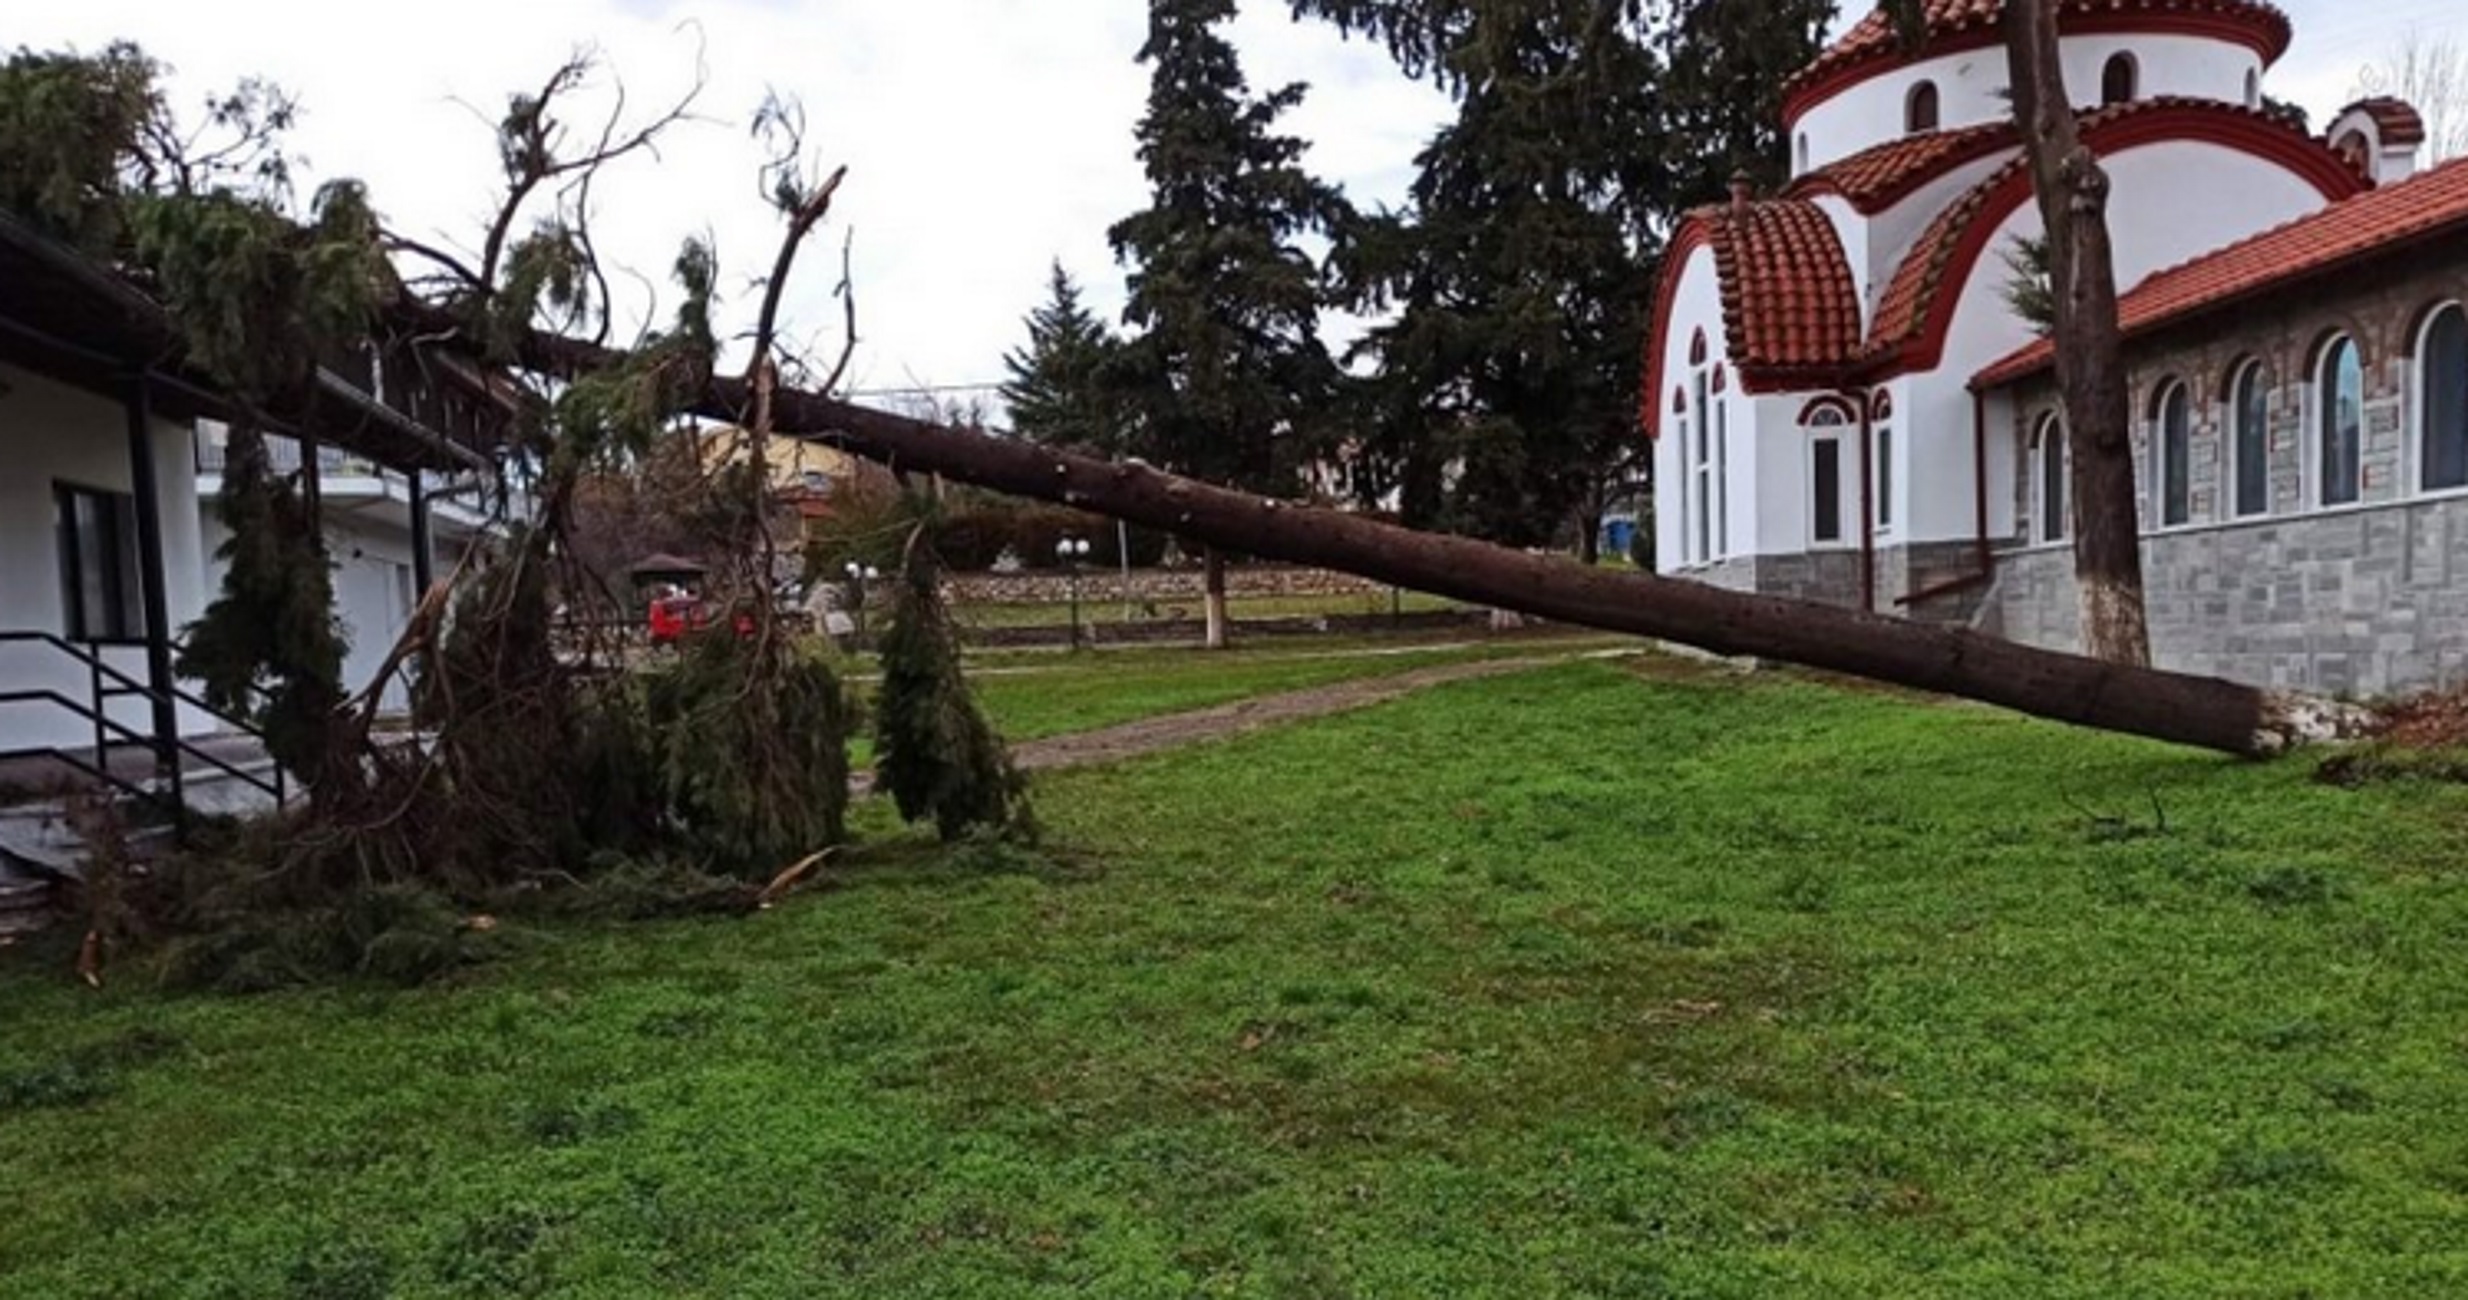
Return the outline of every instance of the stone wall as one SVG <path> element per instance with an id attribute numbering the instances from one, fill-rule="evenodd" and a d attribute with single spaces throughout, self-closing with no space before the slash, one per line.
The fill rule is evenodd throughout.
<path id="1" fill-rule="evenodd" d="M 2468 498 L 2454 497 L 2160 534 L 2145 540 L 2146 603 L 2158 665 L 2274 687 L 2368 696 L 2456 685 L 2468 678 Z M 2028 644 L 2078 651 L 2079 625 L 2070 550 L 2044 547 L 2010 554 L 2001 563 L 1990 630 Z"/>
<path id="2" fill-rule="evenodd" d="M 1904 601 L 1910 594 L 1940 588 L 1979 573 L 1975 546 L 1970 541 L 1882 547 L 1875 552 L 1877 609 L 1934 622 L 1968 622 L 1985 592 L 1985 583 L 1966 585 L 1911 604 Z M 1815 552 L 1732 558 L 1677 575 L 1730 590 L 1808 600 L 1848 608 L 1858 608 L 1862 599 L 1861 554 L 1857 549 L 1832 549 Z"/>
<path id="3" fill-rule="evenodd" d="M 2434 307 L 2468 298 L 2468 250 L 2449 245 L 2347 274 L 2334 285 L 2309 287 L 2137 341 L 2129 349 L 2147 606 L 2160 665 L 2278 687 L 2372 696 L 2456 684 L 2468 675 L 2468 563 L 2453 558 L 2468 536 L 2468 496 L 2419 494 L 2412 480 L 2419 334 Z M 2003 541 L 1998 581 L 1978 626 L 2029 644 L 2072 650 L 2081 644 L 2070 549 L 2022 544 L 2037 532 L 2038 478 L 2029 456 L 2030 434 L 2058 400 L 2044 376 L 2014 389 L 2017 534 Z M 2356 340 L 2366 380 L 2359 504 L 2319 509 L 2307 480 L 2317 362 L 2335 334 Z M 2269 508 L 2263 515 L 2234 519 L 2228 395 L 2232 380 L 2251 362 L 2266 376 Z M 2167 384 L 2182 382 L 2190 392 L 2190 521 L 2157 529 L 2151 427 L 2156 400 Z"/>
<path id="4" fill-rule="evenodd" d="M 1385 597 L 1391 589 L 1385 584 L 1329 570 L 1270 565 L 1229 566 L 1226 585 L 1230 596 L 1342 596 Z M 952 574 L 946 579 L 946 590 L 956 603 L 1063 603 L 1070 599 L 1070 577 L 1062 572 L 1041 572 Z M 1198 602 L 1203 596 L 1204 578 L 1200 568 L 1182 569 L 1134 569 L 1130 575 L 1128 600 L 1149 602 Z M 1080 574 L 1079 590 L 1082 601 L 1122 601 L 1126 599 L 1121 571 L 1091 567 Z"/>

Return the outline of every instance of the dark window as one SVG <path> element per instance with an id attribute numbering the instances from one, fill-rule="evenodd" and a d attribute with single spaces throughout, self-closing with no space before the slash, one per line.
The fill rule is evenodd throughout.
<path id="1" fill-rule="evenodd" d="M 1907 133 L 1914 134 L 1938 130 L 1940 123 L 1940 94 L 1932 81 L 1922 81 L 1911 90 L 1907 103 Z"/>
<path id="2" fill-rule="evenodd" d="M 2037 453 L 2039 484 L 2040 533 L 2042 541 L 2055 542 L 2066 538 L 2068 525 L 2065 441 L 2062 429 L 2054 415 L 2043 419 L 2040 426 Z"/>
<path id="3" fill-rule="evenodd" d="M 2361 451 L 2364 378 L 2360 353 L 2353 339 L 2339 338 L 2326 351 L 2322 365 L 2318 419 L 2320 491 L 2317 498 L 2324 507 L 2356 502 L 2360 494 Z"/>
<path id="4" fill-rule="evenodd" d="M 2239 371 L 2231 396 L 2234 432 L 2235 512 L 2240 516 L 2257 515 L 2270 509 L 2268 402 L 2268 385 L 2260 363 L 2249 363 Z"/>
<path id="5" fill-rule="evenodd" d="M 66 636 L 79 641 L 123 641 L 141 639 L 144 634 L 133 496 L 59 483 L 55 488 L 55 528 L 62 575 Z"/>
<path id="6" fill-rule="evenodd" d="M 2428 490 L 2468 487 L 2468 311 L 2454 305 L 2439 312 L 2426 330 L 2421 361 L 2422 384 L 2421 483 Z"/>
<path id="7" fill-rule="evenodd" d="M 1894 523 L 1893 437 L 1889 427 L 1880 427 L 1875 430 L 1875 483 L 1876 487 L 1875 526 L 1880 530 L 1890 529 Z"/>
<path id="8" fill-rule="evenodd" d="M 2109 105 L 2129 103 L 2138 97 L 2138 67 L 2132 54 L 2121 52 L 2110 57 L 2104 66 L 2102 80 L 2102 104 Z"/>
<path id="9" fill-rule="evenodd" d="M 1842 446 L 1839 438 L 1827 437 L 1815 440 L 1812 450 L 1813 506 L 1812 519 L 1813 539 L 1818 542 L 1840 542 L 1843 536 L 1842 515 Z"/>
<path id="10" fill-rule="evenodd" d="M 2182 525 L 2190 520 L 2191 491 L 2190 458 L 2191 447 L 2190 402 L 2187 390 L 2182 383 L 2170 383 L 2163 392 L 2158 405 L 2155 447 L 2159 460 L 2160 520 L 2162 526 Z"/>

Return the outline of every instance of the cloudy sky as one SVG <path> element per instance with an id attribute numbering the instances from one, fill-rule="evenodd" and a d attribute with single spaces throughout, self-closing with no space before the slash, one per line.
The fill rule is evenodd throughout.
<path id="1" fill-rule="evenodd" d="M 770 88 L 802 100 L 815 157 L 851 168 L 833 229 L 819 239 L 790 300 L 819 353 L 837 352 L 840 309 L 829 299 L 840 235 L 853 231 L 861 343 L 851 378 L 861 391 L 980 383 L 1001 377 L 1000 355 L 1021 339 L 1021 315 L 1042 298 L 1047 266 L 1058 257 L 1110 312 L 1122 291 L 1103 233 L 1144 199 L 1130 135 L 1145 99 L 1145 72 L 1133 62 L 1145 28 L 1143 0 L 430 0 L 418 6 L 351 0 L 0 0 L 12 43 L 90 49 L 114 38 L 133 38 L 174 67 L 173 94 L 184 107 L 244 75 L 266 75 L 295 92 L 306 110 L 295 138 L 310 177 L 361 176 L 399 228 L 467 246 L 492 208 L 494 169 L 488 125 L 510 90 L 534 83 L 579 45 L 597 50 L 639 106 L 675 97 L 706 68 L 700 122 L 674 132 L 660 159 L 635 159 L 608 177 L 598 198 L 609 256 L 656 275 L 685 234 L 716 236 L 730 285 L 741 289 L 774 249 L 776 228 L 754 185 L 760 153 L 744 126 Z M 1313 92 L 1289 125 L 1313 144 L 1310 164 L 1364 205 L 1400 200 L 1417 150 L 1446 112 L 1435 93 L 1400 78 L 1379 50 L 1288 19 L 1283 0 L 1247 0 L 1234 34 L 1255 87 L 1304 80 Z M 2270 84 L 2323 116 L 2346 100 L 2359 72 L 2411 26 L 2468 28 L 2462 0 L 2288 0 L 2300 38 Z M 639 315 L 646 290 L 620 285 L 619 296 Z"/>

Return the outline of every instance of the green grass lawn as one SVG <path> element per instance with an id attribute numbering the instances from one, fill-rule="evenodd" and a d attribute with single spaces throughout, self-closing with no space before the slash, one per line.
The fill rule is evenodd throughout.
<path id="1" fill-rule="evenodd" d="M 1136 649 L 1082 652 L 1070 658 L 1053 652 L 971 657 L 972 684 L 989 716 L 1006 737 L 1017 741 L 1094 729 L 1153 716 L 1206 708 L 1256 696 L 1408 671 L 1421 667 L 1503 657 L 1564 654 L 1636 642 L 1604 637 L 1546 634 L 1449 641 L 1250 642 L 1213 655 L 1182 649 Z"/>
<path id="2" fill-rule="evenodd" d="M 750 920 L 575 928 L 448 985 L 407 992 L 351 988 L 235 999 L 70 988 L 47 950 L 0 961 L 0 1294 L 38 1296 L 1793 1296 L 2443 1296 L 2468 1290 L 2468 792 L 2431 785 L 2328 789 L 2301 760 L 2263 767 L 1874 692 L 1593 663 L 1450 687 L 1313 724 L 1039 782 L 1053 861 L 930 850 L 866 815 L 876 845 L 830 889 Z"/>

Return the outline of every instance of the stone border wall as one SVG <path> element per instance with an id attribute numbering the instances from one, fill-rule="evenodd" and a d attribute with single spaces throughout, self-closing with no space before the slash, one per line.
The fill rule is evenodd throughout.
<path id="1" fill-rule="evenodd" d="M 1229 596 L 1384 596 L 1392 589 L 1385 584 L 1330 570 L 1269 565 L 1243 565 L 1226 570 Z M 1203 597 L 1203 572 L 1198 569 L 1133 569 L 1127 594 L 1120 570 L 1089 567 L 1079 575 L 1079 597 L 1084 603 L 1105 601 L 1196 602 Z M 947 594 L 954 603 L 1059 604 L 1071 599 L 1071 578 L 1063 572 L 1028 571 L 1013 573 L 967 573 L 947 576 Z"/>

